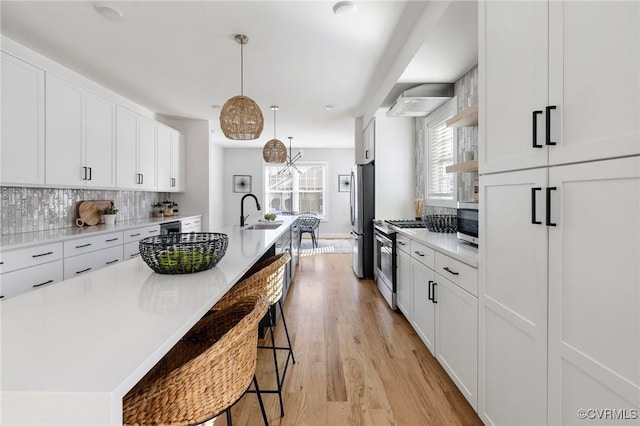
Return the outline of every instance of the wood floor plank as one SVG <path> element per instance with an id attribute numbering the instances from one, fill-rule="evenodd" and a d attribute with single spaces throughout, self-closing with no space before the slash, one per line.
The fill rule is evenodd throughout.
<path id="1" fill-rule="evenodd" d="M 391 310 L 379 294 L 374 281 L 356 279 L 351 269 L 351 254 L 323 254 L 303 258 L 284 305 L 285 314 L 297 362 L 289 366 L 283 390 L 285 416 L 280 419 L 277 395 L 264 395 L 270 424 L 274 426 L 323 425 L 482 425 L 481 421 L 435 358 L 431 355 L 402 314 Z M 246 395 L 232 410 L 234 425 L 262 425 L 262 420 L 255 395 Z M 259 350 L 257 375 L 261 383 L 274 385 L 273 357 L 269 351 Z M 285 341 L 282 324 L 279 320 L 276 330 L 276 338 L 279 346 Z M 215 426 L 227 424 L 223 417 L 212 422 Z M 284 351 L 278 358 L 284 366 Z"/>

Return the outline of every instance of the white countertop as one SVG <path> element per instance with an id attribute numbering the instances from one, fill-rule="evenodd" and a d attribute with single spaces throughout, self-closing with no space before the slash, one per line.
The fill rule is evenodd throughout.
<path id="1" fill-rule="evenodd" d="M 404 235 L 411 239 L 416 240 L 442 253 L 452 257 L 474 268 L 478 268 L 478 249 L 468 244 L 462 242 L 458 240 L 455 233 L 443 233 L 431 232 L 426 229 L 415 229 L 399 228 L 390 226 L 399 233 Z"/>
<path id="2" fill-rule="evenodd" d="M 122 398 L 162 357 L 238 280 L 289 228 L 294 218 L 283 217 L 284 224 L 274 230 L 246 230 L 233 226 L 218 230 L 229 235 L 229 245 L 224 257 L 216 267 L 200 273 L 181 275 L 157 275 L 140 258 L 117 264 L 3 301 L 0 305 L 2 336 L 1 354 L 2 424 L 83 424 L 122 424 Z"/>
<path id="3" fill-rule="evenodd" d="M 0 236 L 0 249 L 5 250 L 22 248 L 34 245 L 49 243 L 87 236 L 98 235 L 98 234 L 124 230 L 151 225 L 171 222 L 200 217 L 200 215 L 171 216 L 160 218 L 146 218 L 123 221 L 117 221 L 112 225 L 100 225 L 90 226 L 61 228 L 43 231 L 32 232 L 4 235 Z"/>

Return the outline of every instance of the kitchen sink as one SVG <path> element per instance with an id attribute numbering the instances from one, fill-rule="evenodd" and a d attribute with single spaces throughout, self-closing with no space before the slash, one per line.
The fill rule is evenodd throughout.
<path id="1" fill-rule="evenodd" d="M 243 228 L 246 230 L 270 230 L 278 228 L 282 223 L 283 222 L 279 222 L 277 223 L 257 223 L 253 225 Z"/>

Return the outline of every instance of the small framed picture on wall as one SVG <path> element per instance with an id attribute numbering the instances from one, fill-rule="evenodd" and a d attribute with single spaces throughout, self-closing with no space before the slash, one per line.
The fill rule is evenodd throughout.
<path id="1" fill-rule="evenodd" d="M 234 193 L 250 193 L 252 188 L 252 176 L 248 175 L 233 175 L 233 189 L 232 187 Z"/>
<path id="2" fill-rule="evenodd" d="M 338 175 L 338 191 L 341 192 L 349 192 L 350 188 L 350 175 L 345 174 L 342 174 Z"/>

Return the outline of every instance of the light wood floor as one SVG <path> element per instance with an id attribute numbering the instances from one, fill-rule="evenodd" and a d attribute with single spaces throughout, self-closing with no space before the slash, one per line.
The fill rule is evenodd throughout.
<path id="1" fill-rule="evenodd" d="M 289 366 L 283 390 L 285 416 L 281 418 L 277 394 L 262 395 L 271 425 L 482 425 L 481 421 L 439 364 L 426 348 L 403 316 L 391 310 L 379 294 L 374 281 L 357 279 L 351 270 L 351 254 L 326 254 L 304 257 L 289 292 L 284 309 L 297 363 Z M 255 394 L 246 394 L 232 411 L 234 425 L 262 425 L 262 419 Z M 259 349 L 258 378 L 261 388 L 275 387 L 272 352 Z M 279 319 L 276 336 L 280 345 L 284 337 L 282 323 Z M 227 424 L 222 416 L 212 422 L 215 426 Z"/>

